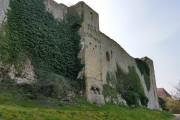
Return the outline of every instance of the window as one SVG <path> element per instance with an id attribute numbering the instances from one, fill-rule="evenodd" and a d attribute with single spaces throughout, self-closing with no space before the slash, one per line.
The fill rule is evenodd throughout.
<path id="1" fill-rule="evenodd" d="M 110 59 L 110 56 L 108 50 L 106 53 L 106 59 L 109 63 Z"/>
<path id="2" fill-rule="evenodd" d="M 100 89 L 98 88 L 96 88 L 96 91 L 99 95 L 100 93 Z"/>
<path id="3" fill-rule="evenodd" d="M 97 87 L 92 86 L 91 89 L 90 89 L 93 94 L 99 94 L 97 95 L 101 94 L 100 91 L 101 90 Z"/>
<path id="4" fill-rule="evenodd" d="M 83 7 L 83 3 L 81 3 L 81 7 Z"/>
<path id="5" fill-rule="evenodd" d="M 92 86 L 90 90 L 91 90 L 93 94 L 96 94 L 96 89 Z"/>
<path id="6" fill-rule="evenodd" d="M 92 21 L 93 19 L 93 14 L 94 13 L 90 12 L 91 18 Z"/>
<path id="7" fill-rule="evenodd" d="M 113 53 L 111 49 L 111 59 L 113 57 Z"/>

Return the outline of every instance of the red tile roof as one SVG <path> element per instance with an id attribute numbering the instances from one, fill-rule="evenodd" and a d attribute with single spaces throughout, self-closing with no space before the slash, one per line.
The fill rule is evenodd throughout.
<path id="1" fill-rule="evenodd" d="M 171 95 L 163 88 L 157 88 L 157 93 L 158 97 L 164 98 L 167 97 L 171 97 Z"/>

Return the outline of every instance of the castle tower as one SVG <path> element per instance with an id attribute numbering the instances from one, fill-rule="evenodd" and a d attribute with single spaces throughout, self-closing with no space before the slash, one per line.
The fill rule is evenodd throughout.
<path id="1" fill-rule="evenodd" d="M 81 55 L 83 63 L 85 64 L 84 72 L 86 84 L 86 95 L 89 102 L 94 103 L 100 104 L 104 104 L 104 98 L 102 94 L 103 89 L 103 85 L 101 65 L 101 43 L 99 35 L 99 15 L 91 8 L 83 2 L 80 2 L 75 5 L 69 8 L 69 12 L 73 11 L 77 11 L 78 14 L 82 17 L 83 21 L 82 26 L 80 30 L 81 39 L 81 43 L 83 47 L 83 55 Z"/>

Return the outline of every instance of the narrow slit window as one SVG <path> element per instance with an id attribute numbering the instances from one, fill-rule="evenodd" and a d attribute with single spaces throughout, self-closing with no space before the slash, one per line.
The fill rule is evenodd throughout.
<path id="1" fill-rule="evenodd" d="M 106 59 L 109 63 L 110 60 L 110 57 L 109 52 L 106 52 Z"/>

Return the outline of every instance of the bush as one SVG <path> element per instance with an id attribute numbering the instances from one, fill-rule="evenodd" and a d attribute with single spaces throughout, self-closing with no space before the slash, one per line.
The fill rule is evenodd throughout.
<path id="1" fill-rule="evenodd" d="M 167 111 L 168 110 L 166 106 L 166 100 L 162 99 L 163 98 L 158 97 L 158 101 L 160 106 L 162 109 L 162 110 L 166 110 Z"/>
<path id="2" fill-rule="evenodd" d="M 43 95 L 48 97 L 52 97 L 59 98 L 67 96 L 67 95 L 69 91 L 73 91 L 75 90 L 71 87 L 71 81 L 59 75 L 53 73 L 49 73 L 49 72 L 45 74 L 44 74 L 38 77 L 40 78 L 42 78 L 37 81 L 37 83 L 36 88 L 37 86 L 37 90 L 36 92 Z"/>
<path id="3" fill-rule="evenodd" d="M 16 88 L 16 81 L 11 79 L 8 77 L 4 78 L 0 81 L 0 89 L 3 90 L 13 89 Z"/>
<path id="4" fill-rule="evenodd" d="M 76 90 L 72 87 L 72 85 L 71 80 L 68 80 L 68 79 L 56 74 L 52 73 L 45 73 L 47 74 L 42 74 L 45 76 L 41 76 L 39 80 L 36 83 L 32 84 L 22 83 L 24 84 L 17 84 L 15 80 L 9 79 L 4 79 L 0 82 L 0 86 L 1 90 L 13 90 L 18 91 L 24 96 L 33 99 L 37 99 L 41 97 L 50 97 L 54 98 L 63 99 L 67 97 L 69 93 L 73 91 L 75 93 Z"/>
<path id="5" fill-rule="evenodd" d="M 169 111 L 175 114 L 180 114 L 180 101 L 179 100 L 175 100 L 171 98 L 166 98 L 166 106 Z"/>

